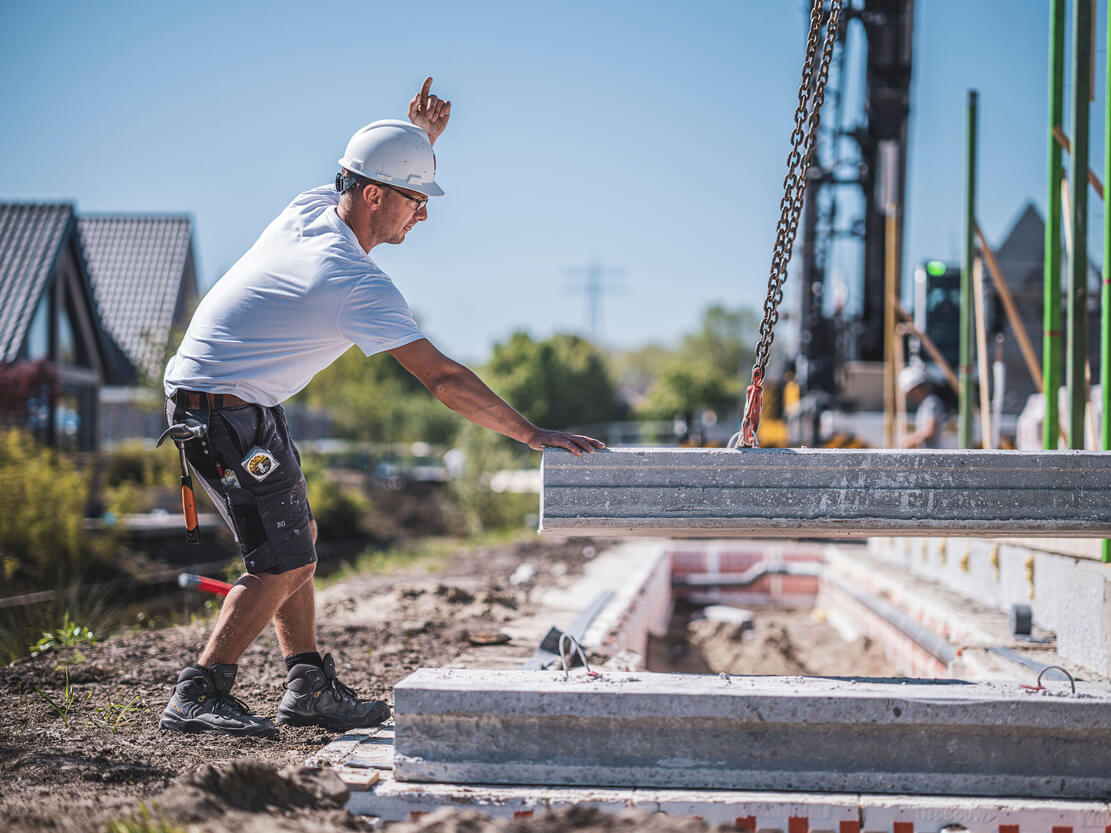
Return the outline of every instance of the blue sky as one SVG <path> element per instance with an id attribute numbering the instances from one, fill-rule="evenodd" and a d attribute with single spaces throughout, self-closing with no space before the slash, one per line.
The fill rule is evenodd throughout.
<path id="1" fill-rule="evenodd" d="M 604 342 L 619 347 L 677 339 L 710 303 L 762 305 L 805 35 L 805 5 L 797 0 L 705 0 L 701 2 L 470 2 L 466 3 L 24 2 L 0 0 L 0 199 L 75 200 L 81 212 L 186 212 L 193 216 L 202 287 L 211 285 L 297 192 L 331 180 L 349 135 L 369 120 L 404 116 L 407 101 L 426 74 L 435 76 L 434 91 L 453 100 L 452 123 L 437 146 L 440 181 L 447 192 L 401 247 L 380 246 L 371 255 L 394 277 L 434 342 L 464 359 L 482 360 L 494 341 L 523 326 L 538 335 L 586 327 L 585 302 L 571 270 L 594 259 L 623 271 L 603 305 Z M 981 94 L 980 220 L 990 239 L 999 239 L 1027 198 L 1044 207 L 1048 3 L 1041 0 L 920 0 L 917 11 L 907 215 L 907 267 L 926 257 L 959 255 L 965 96 L 970 86 Z M 1103 17 L 1101 5 L 1092 167 L 1102 173 Z M 1093 206 L 1093 251 L 1099 252 L 1102 205 Z M 793 302 L 798 284 L 789 279 L 786 295 Z M 833 263 L 850 269 L 847 254 Z"/>

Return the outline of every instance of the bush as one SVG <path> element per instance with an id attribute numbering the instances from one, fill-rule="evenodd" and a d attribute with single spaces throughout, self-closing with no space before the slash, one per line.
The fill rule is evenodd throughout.
<path id="1" fill-rule="evenodd" d="M 140 441 L 120 445 L 97 456 L 97 470 L 99 475 L 93 482 L 99 484 L 95 492 L 100 501 L 96 505 L 97 513 L 102 509 L 117 517 L 150 510 L 157 502 L 159 493 L 176 493 L 179 487 L 180 468 L 175 447 L 152 449 Z"/>
<path id="2" fill-rule="evenodd" d="M 163 487 L 175 490 L 179 484 L 180 468 L 176 449 L 171 442 L 169 448 L 164 447 L 155 449 L 137 441 L 123 444 L 101 455 L 101 462 L 105 485 L 110 488 L 126 484 L 131 484 L 138 487 Z"/>
<path id="3" fill-rule="evenodd" d="M 623 408 L 603 356 L 591 343 L 575 335 L 557 334 L 538 342 L 525 332 L 517 331 L 506 342 L 494 344 L 492 357 L 481 373 L 491 387 L 538 426 L 549 429 L 565 429 L 571 426 L 591 424 L 617 419 L 623 416 Z"/>
<path id="4" fill-rule="evenodd" d="M 318 462 L 306 457 L 304 469 L 307 485 L 308 500 L 318 527 L 322 540 L 334 540 L 355 537 L 362 533 L 363 519 L 370 508 L 369 499 L 360 491 L 341 485 Z"/>
<path id="5" fill-rule="evenodd" d="M 80 576 L 87 549 L 84 544 L 83 517 L 89 491 L 86 478 L 69 459 L 50 449 L 36 445 L 25 432 L 13 428 L 0 436 L 0 557 L 5 578 L 61 585 Z"/>
<path id="6" fill-rule="evenodd" d="M 524 469 L 539 465 L 539 455 L 527 447 L 496 433 L 468 423 L 461 431 L 458 440 L 465 457 L 463 476 L 452 482 L 451 490 L 461 509 L 469 531 L 473 534 L 524 527 L 530 514 L 536 514 L 539 508 L 538 495 L 531 494 L 495 493 L 489 487 L 489 478 L 494 472 L 504 469 Z"/>

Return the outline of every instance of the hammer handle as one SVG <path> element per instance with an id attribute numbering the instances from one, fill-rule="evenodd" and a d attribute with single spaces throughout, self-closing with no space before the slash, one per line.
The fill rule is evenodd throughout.
<path id="1" fill-rule="evenodd" d="M 200 540 L 198 519 L 192 481 L 191 477 L 184 474 L 181 478 L 182 492 L 182 503 L 186 529 L 186 543 L 197 544 Z"/>

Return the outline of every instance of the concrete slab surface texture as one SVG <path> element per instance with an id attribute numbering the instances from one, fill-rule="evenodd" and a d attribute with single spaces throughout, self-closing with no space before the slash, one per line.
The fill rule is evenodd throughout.
<path id="1" fill-rule="evenodd" d="M 818 536 L 978 536 L 1111 537 L 1111 453 L 1091 451 L 875 450 L 831 449 L 710 449 L 624 448 L 577 457 L 560 449 L 546 449 L 542 458 L 541 531 L 565 535 L 647 535 L 673 537 Z"/>
<path id="2" fill-rule="evenodd" d="M 519 819 L 535 818 L 573 806 L 586 806 L 613 813 L 634 809 L 702 819 L 711 824 L 724 824 L 749 833 L 908 833 L 962 828 L 970 833 L 1104 833 L 1111 824 L 1111 804 L 1098 801 L 831 793 L 602 787 L 506 786 L 403 782 L 393 778 L 393 726 L 353 731 L 340 737 L 307 761 L 306 766 L 332 766 L 350 789 L 347 811 L 388 822 L 415 820 L 442 807 L 476 810 L 490 816 Z"/>
<path id="3" fill-rule="evenodd" d="M 895 796 L 706 790 L 669 790 L 626 788 L 522 787 L 399 782 L 384 771 L 379 781 L 364 789 L 354 786 L 346 809 L 353 814 L 374 816 L 384 821 L 413 821 L 442 807 L 476 810 L 494 818 L 533 819 L 574 806 L 586 806 L 614 814 L 630 809 L 702 820 L 710 824 L 727 825 L 741 833 L 907 833 L 950 830 L 971 833 L 1069 833 L 1105 833 L 1111 822 L 1111 806 L 1104 802 L 1035 799 Z"/>
<path id="4" fill-rule="evenodd" d="M 581 670 L 564 681 L 563 673 L 421 669 L 395 686 L 395 778 L 404 781 L 511 784 L 890 793 L 1101 799 L 1111 798 L 1111 685 L 1092 683 L 1050 683 L 1039 693 L 1014 683 L 795 677 L 732 677 L 608 672 L 591 680 Z"/>

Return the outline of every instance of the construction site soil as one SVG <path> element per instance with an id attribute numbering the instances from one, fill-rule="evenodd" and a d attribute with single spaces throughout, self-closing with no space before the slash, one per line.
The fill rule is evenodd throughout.
<path id="1" fill-rule="evenodd" d="M 54 651 L 0 669 L 0 831 L 103 831 L 110 820 L 148 818 L 176 826 L 118 828 L 133 830 L 187 830 L 213 833 L 311 832 L 370 829 L 372 821 L 346 813 L 347 789 L 332 771 L 304 769 L 302 763 L 336 736 L 322 729 L 283 727 L 277 740 L 177 734 L 159 730 L 158 719 L 180 668 L 196 660 L 211 623 L 202 621 L 187 625 L 122 632 L 98 643 Z M 335 655 L 341 679 L 365 697 L 391 699 L 391 686 L 415 669 L 445 664 L 471 645 L 472 639 L 534 609 L 538 588 L 572 582 L 602 542 L 525 540 L 503 545 L 459 550 L 436 575 L 417 570 L 389 575 L 356 575 L 318 592 L 319 644 Z M 706 670 L 750 673 L 889 673 L 890 668 L 854 666 L 863 656 L 874 659 L 875 650 L 822 636 L 801 636 L 813 622 L 801 611 L 757 615 L 757 631 L 743 634 L 719 623 L 677 621 L 673 634 L 656 641 L 656 670 Z M 698 831 L 716 829 L 702 822 L 636 813 L 613 816 L 582 808 L 531 820 L 505 821 L 463 811 L 444 812 L 388 827 L 397 833 L 495 831 Z M 284 668 L 273 630 L 269 628 L 242 658 L 234 694 L 260 714 L 272 716 L 283 691 Z M 522 562 L 537 570 L 530 581 L 515 585 L 508 580 Z"/>

